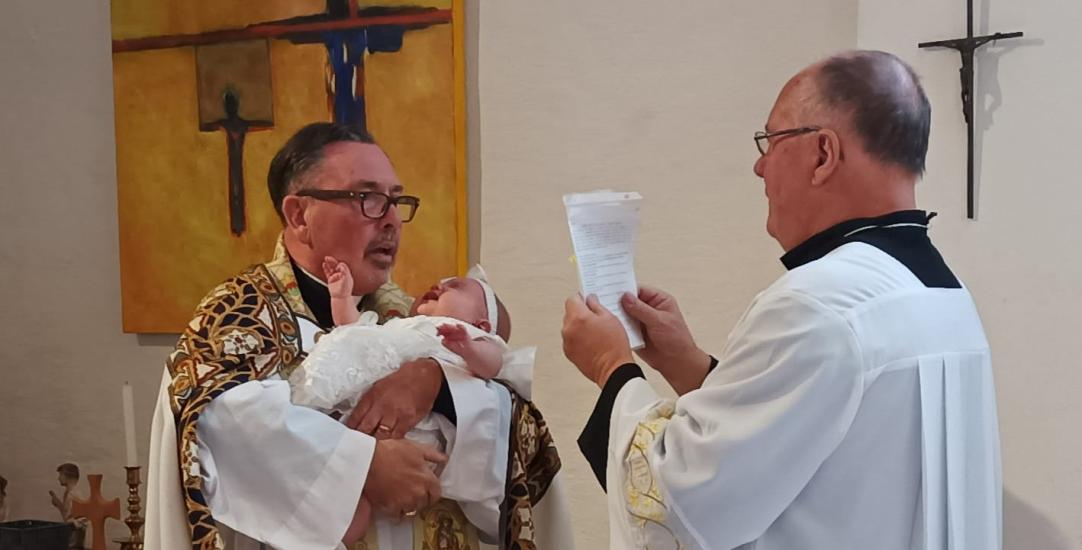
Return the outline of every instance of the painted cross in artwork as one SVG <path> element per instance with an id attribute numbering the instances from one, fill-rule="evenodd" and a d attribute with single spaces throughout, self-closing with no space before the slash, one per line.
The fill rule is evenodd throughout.
<path id="1" fill-rule="evenodd" d="M 417 293 L 429 281 L 463 270 L 465 262 L 465 137 L 461 0 L 400 1 L 318 0 L 112 0 L 113 56 L 121 275 L 124 328 L 126 332 L 180 332 L 201 297 L 215 285 L 248 265 L 269 259 L 281 225 L 267 196 L 266 173 L 273 154 L 297 130 L 309 122 L 335 120 L 368 129 L 388 153 L 409 193 L 422 197 L 424 206 L 415 221 L 406 226 L 394 279 L 409 292 Z"/>

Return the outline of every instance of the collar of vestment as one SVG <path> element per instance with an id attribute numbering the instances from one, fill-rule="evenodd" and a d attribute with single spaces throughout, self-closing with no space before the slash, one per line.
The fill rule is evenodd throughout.
<path id="1" fill-rule="evenodd" d="M 897 235 L 916 232 L 926 236 L 929 222 L 936 214 L 930 214 L 921 210 L 906 210 L 891 213 L 883 216 L 868 218 L 856 218 L 839 223 L 811 237 L 782 256 L 781 261 L 787 270 L 791 270 L 821 258 L 842 245 L 861 240 L 866 232 L 881 232 L 885 230 Z"/>
<path id="2" fill-rule="evenodd" d="M 329 290 L 325 283 L 306 271 L 290 258 L 293 273 L 303 300 L 306 305 L 312 313 L 318 325 L 325 330 L 330 330 L 334 325 L 331 306 L 331 299 Z"/>
<path id="3" fill-rule="evenodd" d="M 961 288 L 961 284 L 949 268 L 929 238 L 928 233 L 929 221 L 937 214 L 916 210 L 904 210 L 877 217 L 853 219 L 838 224 L 810 238 L 784 255 L 781 260 L 787 269 L 792 270 L 822 258 L 834 250 L 846 244 L 858 242 L 873 246 L 904 265 L 928 288 Z"/>
<path id="4" fill-rule="evenodd" d="M 290 308 L 295 314 L 316 321 L 316 316 L 309 304 L 314 302 L 306 299 L 304 295 L 291 258 L 288 253 L 284 241 L 284 234 L 280 234 L 277 240 L 273 258 L 268 262 L 264 266 L 278 285 Z"/>
<path id="5" fill-rule="evenodd" d="M 286 292 L 295 311 L 302 312 L 324 330 L 329 330 L 334 327 L 329 290 L 324 282 L 302 268 L 291 258 L 284 244 L 284 235 L 280 235 L 277 244 L 274 259 L 266 265 Z M 381 323 L 387 319 L 407 316 L 412 305 L 412 299 L 393 283 L 389 281 L 373 293 L 363 296 L 358 305 L 358 311 L 375 311 L 379 316 Z"/>
<path id="6" fill-rule="evenodd" d="M 312 313 L 318 326 L 325 331 L 331 330 L 335 325 L 333 318 L 329 289 L 326 283 L 304 269 L 290 258 L 292 270 L 304 303 Z M 357 310 L 360 312 L 377 309 L 374 299 L 374 295 L 366 295 L 357 303 Z M 390 317 L 399 317 L 408 314 L 409 308 L 400 311 L 396 310 L 392 311 Z"/>

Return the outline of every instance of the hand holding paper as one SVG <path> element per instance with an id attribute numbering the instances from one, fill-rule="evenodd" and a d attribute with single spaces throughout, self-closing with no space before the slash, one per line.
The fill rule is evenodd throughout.
<path id="1" fill-rule="evenodd" d="M 588 379 L 594 382 L 600 387 L 604 387 L 608 379 L 620 366 L 633 362 L 626 331 L 620 321 L 592 295 L 588 296 L 585 301 L 579 295 L 574 295 L 566 300 L 562 332 L 564 354 L 579 370 Z"/>

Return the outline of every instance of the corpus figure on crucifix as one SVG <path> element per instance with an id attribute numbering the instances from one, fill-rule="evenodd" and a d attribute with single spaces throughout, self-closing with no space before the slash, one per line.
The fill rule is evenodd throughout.
<path id="1" fill-rule="evenodd" d="M 243 170 L 243 151 L 246 134 L 251 130 L 272 128 L 274 123 L 272 91 L 270 77 L 269 47 L 266 40 L 247 41 L 196 47 L 198 97 L 199 101 L 200 130 L 206 132 L 225 131 L 228 156 L 228 197 L 230 232 L 239 237 L 246 229 L 246 218 Z"/>
<path id="2" fill-rule="evenodd" d="M 978 49 L 986 44 L 997 40 L 1015 38 L 1023 36 L 1022 32 L 1001 33 L 979 36 L 973 35 L 973 0 L 967 0 L 967 36 L 962 38 L 920 43 L 919 48 L 945 48 L 957 50 L 961 57 L 960 77 L 961 81 L 961 97 L 964 121 L 967 125 L 967 218 L 975 219 L 974 142 L 974 105 L 973 100 L 975 65 L 975 54 Z"/>

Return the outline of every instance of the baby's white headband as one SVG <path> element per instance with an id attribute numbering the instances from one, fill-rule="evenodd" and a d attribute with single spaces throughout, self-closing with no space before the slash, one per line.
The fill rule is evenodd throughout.
<path id="1" fill-rule="evenodd" d="M 487 276 L 482 267 L 478 264 L 473 266 L 467 273 L 467 277 L 475 280 L 479 282 L 484 292 L 488 318 L 491 328 L 491 333 L 496 334 L 498 329 L 498 313 L 496 296 L 494 291 L 488 282 Z"/>

